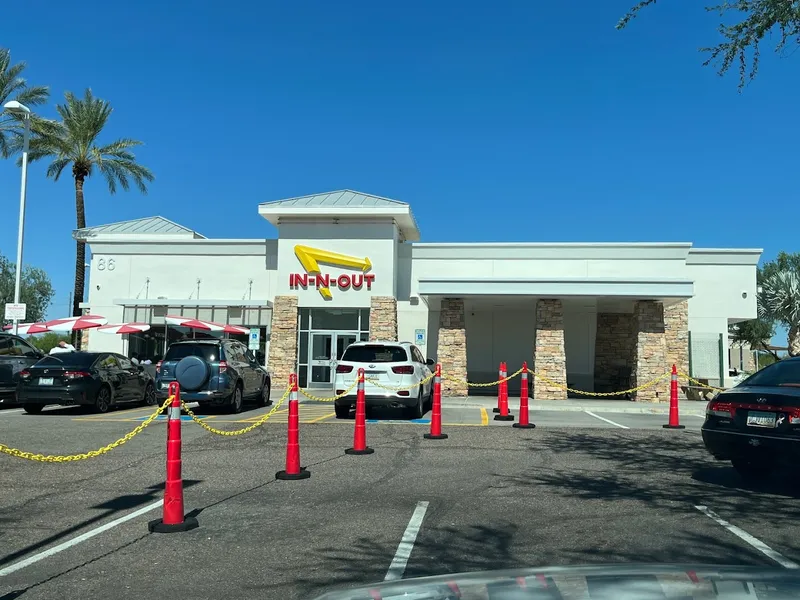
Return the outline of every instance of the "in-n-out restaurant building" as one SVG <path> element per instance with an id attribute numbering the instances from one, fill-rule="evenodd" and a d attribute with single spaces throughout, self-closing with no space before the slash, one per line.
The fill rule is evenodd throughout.
<path id="1" fill-rule="evenodd" d="M 145 335 L 123 336 L 89 333 L 89 348 L 160 358 L 168 342 L 201 333 L 165 325 L 164 315 L 178 315 L 250 327 L 276 380 L 285 380 L 296 369 L 302 387 L 331 388 L 335 361 L 354 340 L 407 340 L 417 344 L 425 356 L 437 359 L 449 375 L 464 375 L 474 382 L 496 381 L 499 361 L 506 361 L 513 372 L 527 359 L 532 368 L 560 384 L 588 391 L 618 390 L 622 382 L 643 383 L 667 371 L 671 364 L 714 383 L 728 376 L 727 351 L 716 352 L 718 339 L 727 341 L 728 324 L 756 317 L 756 269 L 761 249 L 698 248 L 689 243 L 423 243 L 410 206 L 403 202 L 347 190 L 261 203 L 257 212 L 278 229 L 277 239 L 211 239 L 160 216 L 76 230 L 74 237 L 88 241 L 92 253 L 87 311 L 107 317 L 110 323 L 138 321 L 153 325 Z M 536 398 L 565 398 L 563 390 L 536 382 Z M 445 394 L 464 395 L 467 387 L 447 380 Z M 639 392 L 639 400 L 654 400 L 657 389 Z"/>

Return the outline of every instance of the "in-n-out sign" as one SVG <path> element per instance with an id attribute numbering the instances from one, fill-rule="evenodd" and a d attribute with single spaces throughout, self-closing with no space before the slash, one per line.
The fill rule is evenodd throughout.
<path id="1" fill-rule="evenodd" d="M 335 286 L 342 290 L 365 288 L 370 291 L 376 275 L 367 272 L 372 269 L 372 264 L 368 257 L 361 258 L 309 247 L 301 245 L 295 245 L 295 253 L 306 273 L 289 275 L 289 289 L 307 288 L 314 285 L 326 301 L 332 299 L 330 288 Z M 320 263 L 344 268 L 359 269 L 362 273 L 348 274 L 342 274 L 337 276 L 321 273 Z"/>

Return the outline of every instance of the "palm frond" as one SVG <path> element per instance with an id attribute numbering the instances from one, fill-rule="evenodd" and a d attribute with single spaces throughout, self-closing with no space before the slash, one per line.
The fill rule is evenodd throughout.
<path id="1" fill-rule="evenodd" d="M 45 86 L 34 86 L 30 87 L 26 87 L 17 94 L 16 100 L 30 107 L 46 103 L 49 98 L 49 87 Z"/>
<path id="2" fill-rule="evenodd" d="M 58 181 L 59 178 L 64 169 L 71 163 L 70 159 L 65 157 L 60 157 L 55 159 L 48 167 L 46 173 L 47 177 L 51 177 L 54 181 Z"/>
<path id="3" fill-rule="evenodd" d="M 762 290 L 759 296 L 758 308 L 760 317 L 778 321 L 789 327 L 800 325 L 800 275 L 792 270 L 783 270 L 775 273 L 761 283 Z"/>
<path id="4" fill-rule="evenodd" d="M 116 183 L 118 183 L 123 190 L 128 191 L 130 187 L 130 181 L 131 179 L 142 194 L 147 194 L 147 187 L 146 183 L 154 180 L 153 174 L 145 167 L 133 161 L 114 158 L 105 158 L 98 166 L 109 185 L 109 191 L 113 194 L 116 190 Z"/>

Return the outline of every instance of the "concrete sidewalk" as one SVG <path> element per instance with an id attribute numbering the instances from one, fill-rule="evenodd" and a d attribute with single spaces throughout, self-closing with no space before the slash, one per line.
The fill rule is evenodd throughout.
<path id="1" fill-rule="evenodd" d="M 529 406 L 531 411 L 572 411 L 576 412 L 589 411 L 603 413 L 669 414 L 669 401 L 655 403 L 620 400 L 596 399 L 568 399 L 566 400 L 531 400 Z M 491 409 L 497 405 L 497 399 L 492 397 L 472 396 L 468 397 L 443 397 L 442 406 L 463 407 L 477 407 Z M 706 401 L 697 401 L 679 400 L 679 414 L 686 415 L 705 416 Z M 509 398 L 509 409 L 516 412 L 519 408 L 519 397 Z"/>

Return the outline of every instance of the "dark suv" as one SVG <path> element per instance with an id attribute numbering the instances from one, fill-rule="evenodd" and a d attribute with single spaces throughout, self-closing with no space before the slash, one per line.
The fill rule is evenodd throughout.
<path id="1" fill-rule="evenodd" d="M 17 404 L 16 391 L 19 379 L 19 373 L 36 363 L 46 355 L 18 336 L 8 333 L 0 333 L 0 404 Z"/>
<path id="2" fill-rule="evenodd" d="M 177 342 L 170 345 L 164 358 L 156 367 L 156 389 L 161 400 L 166 399 L 170 382 L 177 381 L 181 384 L 181 398 L 187 402 L 198 402 L 201 409 L 224 405 L 233 413 L 241 413 L 245 399 L 255 400 L 259 406 L 268 406 L 271 384 L 269 372 L 258 363 L 252 352 L 242 343 L 233 339 L 209 340 L 198 339 Z"/>

